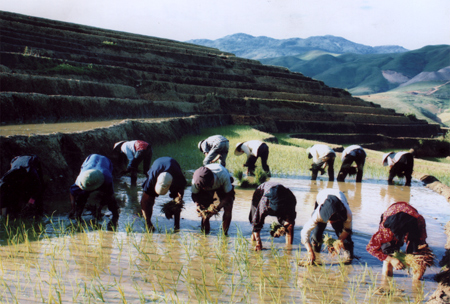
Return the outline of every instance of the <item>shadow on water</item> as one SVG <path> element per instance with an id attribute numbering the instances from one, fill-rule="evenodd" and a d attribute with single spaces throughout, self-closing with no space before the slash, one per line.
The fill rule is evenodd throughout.
<path id="1" fill-rule="evenodd" d="M 426 271 L 423 281 L 412 285 L 410 276 L 404 271 L 395 271 L 393 280 L 383 281 L 380 274 L 382 263 L 368 253 L 365 249 L 373 233 L 377 230 L 381 215 L 392 202 L 408 201 L 425 217 L 429 244 L 438 259 L 444 255 L 444 224 L 450 220 L 450 206 L 443 197 L 422 186 L 420 182 L 414 181 L 412 187 L 388 186 L 385 181 L 365 180 L 361 183 L 349 182 L 330 182 L 326 180 L 311 181 L 306 178 L 271 178 L 291 189 L 297 198 L 297 215 L 293 245 L 284 245 L 284 238 L 271 238 L 269 232 L 270 223 L 276 218 L 268 217 L 261 233 L 264 248 L 263 252 L 254 252 L 250 239 L 252 228 L 247 219 L 253 190 L 237 188 L 232 223 L 227 238 L 221 234 L 221 216 L 211 218 L 211 235 L 205 236 L 200 231 L 200 221 L 188 187 L 185 192 L 185 208 L 181 214 L 181 231 L 173 233 L 173 220 L 168 220 L 160 211 L 162 204 L 169 200 L 168 196 L 157 197 L 151 221 L 158 227 L 156 233 L 146 233 L 145 224 L 140 212 L 141 185 L 144 180 L 140 177 L 137 187 L 129 187 L 129 178 L 123 177 L 115 182 L 116 197 L 122 207 L 117 231 L 113 232 L 106 229 L 111 212 L 104 210 L 105 220 L 99 225 L 93 225 L 94 219 L 88 210 L 83 216 L 86 223 L 83 229 L 60 234 L 61 227 L 69 227 L 73 221 L 66 219 L 70 206 L 67 198 L 57 198 L 49 205 L 52 210 L 61 205 L 51 218 L 46 218 L 42 221 L 46 235 L 11 245 L 2 244 L 0 267 L 5 288 L 0 286 L 0 301 L 21 300 L 28 293 L 44 299 L 50 294 L 60 295 L 62 300 L 71 301 L 102 299 L 106 301 L 123 297 L 132 302 L 143 298 L 153 301 L 207 302 L 217 298 L 219 302 L 274 302 L 280 301 L 307 302 L 365 302 L 373 297 L 384 302 L 421 301 L 438 286 L 432 279 L 439 269 L 436 265 Z M 315 267 L 299 267 L 298 262 L 306 258 L 306 249 L 300 245 L 300 230 L 313 211 L 316 194 L 323 188 L 339 189 L 346 195 L 353 214 L 353 225 L 356 260 L 350 265 L 339 264 L 339 258 L 322 253 L 327 265 Z M 41 281 L 27 287 L 21 287 L 16 278 L 18 270 L 27 278 L 39 277 Z M 91 288 L 82 287 L 81 281 L 89 282 Z M 45 289 L 45 295 L 38 292 L 39 288 Z M 335 234 L 328 226 L 326 233 Z M 54 284 L 46 285 L 51 279 Z"/>

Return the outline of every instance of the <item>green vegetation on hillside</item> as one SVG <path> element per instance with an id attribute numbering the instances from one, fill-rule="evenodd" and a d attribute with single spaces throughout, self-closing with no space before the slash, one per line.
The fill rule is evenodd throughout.
<path id="1" fill-rule="evenodd" d="M 400 113 L 409 114 L 414 114 L 417 118 L 426 120 L 430 123 L 438 123 L 450 127 L 450 83 L 443 84 L 439 82 L 422 82 L 403 87 L 402 87 L 383 93 L 360 96 L 364 100 L 373 102 L 387 108 L 391 108 Z"/>
<path id="2" fill-rule="evenodd" d="M 295 72 L 299 72 L 305 75 L 324 82 L 327 85 L 349 90 L 353 94 L 372 94 L 390 90 L 398 86 L 398 83 L 391 83 L 383 77 L 382 71 L 390 70 L 401 74 L 406 77 L 411 78 L 422 72 L 428 72 L 435 71 L 450 66 L 450 46 L 446 45 L 440 45 L 436 46 L 429 46 L 416 50 L 402 53 L 388 54 L 345 54 L 337 56 L 326 54 L 319 56 L 311 56 L 309 61 L 307 55 L 297 56 L 280 57 L 260 60 L 263 64 L 284 66 Z"/>

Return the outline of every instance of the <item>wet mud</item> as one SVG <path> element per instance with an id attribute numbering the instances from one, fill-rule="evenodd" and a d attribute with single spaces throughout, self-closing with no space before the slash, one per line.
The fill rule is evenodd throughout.
<path id="1" fill-rule="evenodd" d="M 438 287 L 433 278 L 439 271 L 438 265 L 428 269 L 422 281 L 414 283 L 406 271 L 395 271 L 392 280 L 383 280 L 381 276 L 382 263 L 367 253 L 365 248 L 371 236 L 377 229 L 381 215 L 392 202 L 408 201 L 426 218 L 428 243 L 438 259 L 444 255 L 444 224 L 450 220 L 450 206 L 443 197 L 423 186 L 420 181 L 414 179 L 412 187 L 389 186 L 374 179 L 366 179 L 362 184 L 320 181 L 312 182 L 305 178 L 271 178 L 290 188 L 297 198 L 297 214 L 294 245 L 284 245 L 284 238 L 271 239 L 269 232 L 270 223 L 276 219 L 269 216 L 261 233 L 264 248 L 263 252 L 254 252 L 250 240 L 251 230 L 248 215 L 253 190 L 236 189 L 236 199 L 233 211 L 233 218 L 228 238 L 220 234 L 221 216 L 211 218 L 211 235 L 205 236 L 200 232 L 200 220 L 190 196 L 190 188 L 185 191 L 185 207 L 181 215 L 181 231 L 172 234 L 173 222 L 160 213 L 160 205 L 168 201 L 168 197 L 157 197 L 152 220 L 158 228 L 155 233 L 146 233 L 144 221 L 140 215 L 139 201 L 142 193 L 141 187 L 129 187 L 129 178 L 123 177 L 115 182 L 116 194 L 122 208 L 117 232 L 88 228 L 84 231 L 58 237 L 58 227 L 69 223 L 67 210 L 61 209 L 45 227 L 51 237 L 17 245 L 0 247 L 0 270 L 4 284 L 0 289 L 1 301 L 23 300 L 33 298 L 38 302 L 51 296 L 70 302 L 106 301 L 110 303 L 139 302 L 143 298 L 147 301 L 214 302 L 327 302 L 423 302 Z M 351 265 L 339 264 L 339 257 L 332 257 L 323 252 L 322 257 L 328 264 L 314 267 L 299 267 L 298 263 L 306 258 L 306 250 L 300 244 L 300 230 L 312 212 L 317 192 L 326 187 L 340 189 L 347 197 L 354 216 L 353 226 L 356 258 Z M 83 217 L 88 223 L 93 219 L 88 210 Z M 55 205 L 63 205 L 64 201 L 54 200 Z M 333 234 L 330 226 L 326 233 Z M 110 213 L 105 210 L 106 221 Z"/>

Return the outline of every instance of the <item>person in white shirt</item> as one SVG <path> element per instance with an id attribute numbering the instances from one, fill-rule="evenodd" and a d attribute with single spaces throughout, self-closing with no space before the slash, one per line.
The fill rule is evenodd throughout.
<path id="1" fill-rule="evenodd" d="M 247 157 L 247 161 L 243 166 L 248 168 L 247 171 L 247 175 L 254 176 L 254 172 L 256 167 L 255 164 L 259 156 L 261 160 L 261 164 L 264 171 L 270 175 L 270 170 L 267 162 L 269 154 L 269 148 L 267 144 L 259 140 L 250 140 L 252 141 L 239 142 L 236 146 L 234 153 L 237 157 L 245 153 Z"/>
<path id="2" fill-rule="evenodd" d="M 393 179 L 397 176 L 400 178 L 405 177 L 405 186 L 411 186 L 412 175 L 414 164 L 414 157 L 412 153 L 403 151 L 404 152 L 390 152 L 383 155 L 382 162 L 384 166 L 389 166 L 390 168 L 388 180 L 388 184 L 393 184 Z"/>
<path id="3" fill-rule="evenodd" d="M 143 173 L 148 177 L 147 173 L 150 167 L 151 162 L 153 153 L 152 148 L 150 144 L 144 141 L 140 140 L 135 140 L 131 141 L 122 141 L 115 143 L 113 150 L 121 159 L 123 157 L 120 155 L 125 155 L 128 161 L 127 170 L 120 172 L 120 176 L 130 172 L 131 182 L 131 186 L 136 186 L 137 180 L 137 175 L 138 167 L 142 161 L 143 163 Z"/>
<path id="4" fill-rule="evenodd" d="M 352 168 L 355 169 L 354 167 L 351 167 L 352 163 L 355 162 L 357 166 L 356 171 L 356 182 L 362 182 L 363 171 L 364 163 L 365 165 L 366 154 L 364 150 L 361 146 L 357 145 L 352 145 L 343 150 L 342 156 L 342 164 L 340 170 L 338 174 L 337 181 L 345 181 L 347 174 L 353 175 L 352 172 Z"/>
<path id="5" fill-rule="evenodd" d="M 199 211 L 206 211 L 214 201 L 214 196 L 215 192 L 219 198 L 219 203 L 212 212 L 207 213 L 202 213 L 201 229 L 207 235 L 210 231 L 210 224 L 209 220 L 212 215 L 217 214 L 223 207 L 224 211 L 222 222 L 222 226 L 223 232 L 226 236 L 230 226 L 234 201 L 234 188 L 232 184 L 233 180 L 231 175 L 226 168 L 219 164 L 212 163 L 201 167 L 194 172 L 192 180 L 192 185 L 191 189 L 192 195 L 192 200 L 197 204 Z"/>
<path id="6" fill-rule="evenodd" d="M 308 252 L 308 262 L 312 265 L 315 261 L 317 256 L 320 252 L 323 241 L 323 234 L 328 222 L 330 222 L 336 234 L 340 240 L 338 248 L 334 248 L 339 252 L 341 248 L 347 251 L 350 261 L 353 257 L 353 242 L 351 238 L 352 230 L 352 213 L 346 199 L 345 195 L 340 191 L 336 189 L 327 188 L 320 191 L 316 198 L 315 208 L 310 219 L 306 222 L 301 231 L 301 242 L 306 248 Z"/>
<path id="7" fill-rule="evenodd" d="M 317 144 L 305 150 L 309 159 L 313 158 L 313 163 L 311 169 L 312 173 L 311 180 L 316 180 L 320 170 L 322 175 L 325 171 L 325 168 L 328 167 L 328 171 L 329 181 L 334 181 L 334 163 L 336 155 L 333 149 L 328 146 L 324 144 Z"/>

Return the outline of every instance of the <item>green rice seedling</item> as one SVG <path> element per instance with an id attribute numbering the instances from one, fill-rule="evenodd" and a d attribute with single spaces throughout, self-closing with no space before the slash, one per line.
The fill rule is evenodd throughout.
<path id="1" fill-rule="evenodd" d="M 244 176 L 243 170 L 241 169 L 236 169 L 233 174 L 234 177 L 241 183 L 242 183 Z"/>
<path id="2" fill-rule="evenodd" d="M 413 274 L 421 277 L 425 271 L 427 267 L 430 267 L 434 265 L 434 261 L 435 257 L 427 245 L 425 248 L 419 250 L 419 254 L 407 254 L 401 251 L 396 251 L 393 255 L 393 257 L 399 260 L 406 267 L 409 273 L 409 269 L 411 269 Z"/>
<path id="3" fill-rule="evenodd" d="M 177 197 L 177 198 L 165 203 L 161 206 L 161 213 L 165 215 L 167 219 L 172 219 L 175 214 L 179 214 L 184 208 L 184 204 L 185 204 L 183 200 Z"/>

